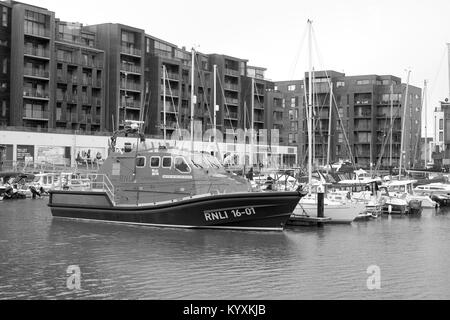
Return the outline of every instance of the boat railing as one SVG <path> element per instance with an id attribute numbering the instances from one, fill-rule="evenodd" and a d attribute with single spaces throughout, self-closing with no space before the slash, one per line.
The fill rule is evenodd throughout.
<path id="1" fill-rule="evenodd" d="M 106 192 L 112 203 L 115 205 L 115 190 L 114 186 L 106 174 L 84 173 L 86 174 L 80 174 L 75 178 L 71 178 L 68 184 L 68 190 L 93 191 L 97 191 Z"/>

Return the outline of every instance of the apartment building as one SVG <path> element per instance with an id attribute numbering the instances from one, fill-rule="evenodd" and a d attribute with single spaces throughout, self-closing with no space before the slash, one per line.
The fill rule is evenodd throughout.
<path id="1" fill-rule="evenodd" d="M 393 166 L 399 165 L 402 130 L 404 132 L 403 141 L 405 160 L 403 164 L 411 168 L 420 159 L 421 89 L 413 86 L 409 85 L 406 112 L 402 107 L 404 103 L 406 84 L 402 84 L 400 78 L 392 76 L 364 75 L 350 76 L 334 71 L 317 71 L 312 73 L 313 95 L 313 150 L 314 160 L 317 165 L 324 165 L 328 161 L 333 162 L 352 158 L 359 166 L 367 168 L 376 166 L 387 167 L 391 162 Z M 288 136 L 288 143 L 293 142 L 294 136 L 298 145 L 299 163 L 305 163 L 308 154 L 307 109 L 305 96 L 309 96 L 309 75 L 305 74 L 306 89 L 302 81 L 275 82 L 276 90 L 271 95 L 271 107 L 273 114 L 273 122 L 270 126 L 282 129 L 281 136 L 283 140 Z M 330 82 L 333 89 L 333 97 L 330 102 Z M 297 116 L 296 106 L 300 106 Z M 287 103 L 291 108 L 286 108 Z"/>
<path id="2" fill-rule="evenodd" d="M 8 122 L 10 111 L 10 71 L 11 51 L 10 47 L 11 41 L 11 8 L 8 4 L 0 2 L 0 125 L 6 125 Z"/>

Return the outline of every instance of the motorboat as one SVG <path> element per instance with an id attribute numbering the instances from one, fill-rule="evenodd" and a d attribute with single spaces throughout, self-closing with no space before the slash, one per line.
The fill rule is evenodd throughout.
<path id="1" fill-rule="evenodd" d="M 127 142 L 123 151 L 114 147 L 115 137 L 111 137 L 111 153 L 96 174 L 89 175 L 91 183 L 88 190 L 50 190 L 49 206 L 54 217 L 161 227 L 254 230 L 282 230 L 304 193 L 298 191 L 266 192 L 252 192 L 250 183 L 246 178 L 226 171 L 219 161 L 212 154 L 161 146 L 148 148 L 139 143 L 134 146 Z"/>

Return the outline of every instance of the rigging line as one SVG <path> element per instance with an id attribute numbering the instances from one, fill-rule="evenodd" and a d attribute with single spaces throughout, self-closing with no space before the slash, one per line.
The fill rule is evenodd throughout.
<path id="1" fill-rule="evenodd" d="M 401 107 L 398 107 L 394 117 L 393 118 L 392 122 L 392 126 L 390 126 L 390 129 L 384 140 L 382 147 L 380 156 L 377 163 L 376 170 L 374 171 L 378 171 L 380 166 L 381 166 L 381 162 L 384 154 L 385 148 L 387 144 L 390 139 L 390 135 L 393 130 L 394 125 L 396 120 L 400 118 Z"/>
<path id="2" fill-rule="evenodd" d="M 304 28 L 304 32 L 302 38 L 302 39 L 298 48 L 296 56 L 294 58 L 293 66 L 291 69 L 291 73 L 289 77 L 288 78 L 292 80 L 296 69 L 297 68 L 297 64 L 300 57 L 301 52 L 305 41 L 308 29 L 309 28 Z"/>
<path id="3" fill-rule="evenodd" d="M 169 92 L 169 94 L 171 98 L 172 105 L 174 109 L 175 113 L 176 125 L 176 127 L 179 131 L 180 129 L 178 115 L 180 107 L 178 104 L 178 111 L 175 106 L 175 105 L 172 91 L 167 70 L 167 68 L 163 68 L 165 69 L 166 80 L 168 84 Z M 164 117 L 168 116 L 165 113 Z M 165 96 L 164 99 L 166 98 Z M 179 100 L 180 102 L 180 99 Z"/>
<path id="4" fill-rule="evenodd" d="M 202 75 L 200 72 L 199 67 L 197 70 L 200 80 L 200 82 L 203 88 L 203 96 L 206 103 L 207 108 L 210 122 L 213 123 L 213 117 L 211 111 L 211 107 L 207 96 L 206 95 L 206 90 L 205 92 L 206 87 L 204 81 L 204 76 L 202 79 Z M 214 141 L 217 151 L 219 155 L 219 161 L 223 161 L 221 154 L 221 152 L 216 138 L 215 137 Z M 197 61 L 197 65 L 200 66 L 198 59 L 198 55 L 197 54 L 195 58 Z M 217 107 L 214 104 L 213 108 L 214 112 L 216 112 L 215 108 Z M 218 77 L 218 70 L 216 76 Z M 215 136 L 215 132 L 214 131 L 214 136 L 217 137 Z M 217 131 L 217 126 L 216 129 Z"/>
<path id="5" fill-rule="evenodd" d="M 439 76 L 442 68 L 441 68 L 446 54 L 448 49 L 447 50 L 447 46 L 446 46 L 444 51 L 443 52 L 438 69 L 438 70 L 434 79 L 432 83 L 435 84 L 437 83 L 437 79 Z M 431 88 L 433 88 L 432 89 L 428 95 L 428 96 L 432 96 L 436 87 L 437 86 L 432 85 Z M 429 87 L 430 89 L 430 86 L 428 86 Z"/>
<path id="6" fill-rule="evenodd" d="M 342 119 L 340 115 L 337 107 L 337 103 L 335 95 L 333 94 L 332 98 L 333 98 L 335 109 L 336 109 L 339 120 L 346 143 L 346 145 L 350 155 L 350 159 L 355 170 L 356 170 L 356 165 L 354 160 L 354 156 L 350 146 L 350 145 L 345 129 L 344 131 L 343 123 Z M 314 27 L 312 25 L 311 27 L 312 33 L 317 55 L 318 55 L 319 61 L 319 65 L 323 65 L 323 63 L 318 44 L 317 39 L 315 35 Z M 327 70 L 323 68 L 325 72 L 328 82 L 330 89 L 331 87 L 331 80 Z"/>
<path id="7" fill-rule="evenodd" d="M 227 104 L 224 92 L 224 89 L 221 81 L 221 77 L 218 77 L 219 83 L 219 85 L 221 89 L 222 96 L 224 100 L 224 104 L 227 114 L 229 118 L 228 119 L 230 123 L 231 128 L 235 133 L 234 127 L 232 121 L 230 117 L 230 113 L 229 111 L 228 104 Z"/>

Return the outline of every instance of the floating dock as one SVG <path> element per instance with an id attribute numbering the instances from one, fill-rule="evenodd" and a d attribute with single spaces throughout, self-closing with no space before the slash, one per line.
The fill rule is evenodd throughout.
<path id="1" fill-rule="evenodd" d="M 295 214 L 291 216 L 286 225 L 289 226 L 319 226 L 332 220 L 330 219 L 332 218 L 325 217 L 321 218 L 317 217 L 311 217 L 307 215 L 295 215 Z"/>

